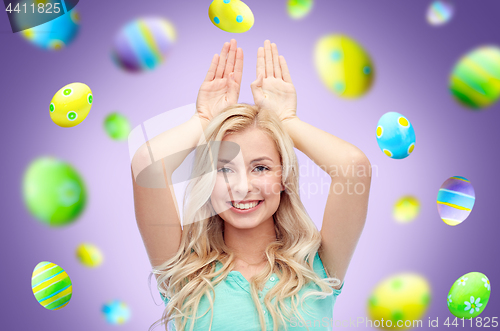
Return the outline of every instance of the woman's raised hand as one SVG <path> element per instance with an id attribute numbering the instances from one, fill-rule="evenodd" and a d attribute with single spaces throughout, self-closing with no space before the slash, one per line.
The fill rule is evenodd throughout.
<path id="1" fill-rule="evenodd" d="M 251 88 L 255 104 L 261 107 L 275 111 L 282 121 L 296 116 L 297 99 L 296 94 L 284 56 L 279 56 L 276 44 L 271 44 L 269 40 L 264 41 L 264 48 L 260 47 L 258 50 L 257 61 L 257 79 L 251 84 Z"/>
<path id="2" fill-rule="evenodd" d="M 241 48 L 237 48 L 237 42 L 233 38 L 230 43 L 226 42 L 223 47 L 219 57 L 216 53 L 214 56 L 207 74 L 201 86 L 197 97 L 196 108 L 198 116 L 210 121 L 224 109 L 229 106 L 237 103 L 240 91 L 240 86 L 242 77 L 243 63 L 243 52 Z"/>

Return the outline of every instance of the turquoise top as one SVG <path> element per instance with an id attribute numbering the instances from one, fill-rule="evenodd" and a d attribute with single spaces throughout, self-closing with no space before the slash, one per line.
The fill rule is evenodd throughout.
<path id="1" fill-rule="evenodd" d="M 255 331 L 261 329 L 257 310 L 250 294 L 250 284 L 239 271 L 232 270 L 226 278 L 214 287 L 216 300 L 214 300 L 212 330 L 223 331 Z M 313 294 L 304 300 L 304 307 L 315 316 L 312 316 L 303 311 L 298 301 L 298 311 L 305 321 L 310 331 L 319 331 L 332 330 L 333 307 L 343 287 L 343 283 L 340 289 L 333 289 L 333 295 L 321 299 Z M 196 320 L 194 330 L 199 331 L 209 330 L 211 314 L 209 300 L 203 294 L 198 308 L 197 316 L 201 316 L 204 312 L 208 311 L 204 316 Z M 266 323 L 266 330 L 273 330 L 273 321 L 263 301 L 266 294 L 280 280 L 274 272 L 266 283 L 263 291 L 258 292 Z M 322 261 L 316 251 L 313 268 L 320 278 L 327 278 Z M 307 330 L 304 324 L 294 315 L 288 325 L 288 331 L 303 331 Z M 308 282 L 299 292 L 300 297 L 307 291 L 313 290 L 320 291 L 321 289 L 313 282 Z M 216 272 L 223 266 L 218 260 L 215 268 Z M 187 322 L 185 330 L 189 330 L 191 319 Z M 285 302 L 289 308 L 291 300 L 287 298 Z M 168 301 L 162 294 L 161 296 L 166 305 Z M 176 330 L 173 321 L 171 325 L 172 330 Z M 281 326 L 280 331 L 285 329 Z"/>

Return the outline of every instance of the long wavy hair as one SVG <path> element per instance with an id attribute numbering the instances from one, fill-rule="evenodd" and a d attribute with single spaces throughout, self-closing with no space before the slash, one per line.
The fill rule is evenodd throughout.
<path id="1" fill-rule="evenodd" d="M 308 291 L 301 299 L 311 296 L 325 297 L 333 294 L 333 288 L 342 282 L 336 278 L 321 278 L 313 271 L 313 262 L 316 252 L 320 249 L 321 239 L 320 233 L 306 211 L 300 199 L 299 190 L 298 162 L 292 141 L 274 112 L 247 104 L 237 104 L 227 108 L 210 122 L 204 132 L 207 142 L 221 142 L 226 135 L 254 127 L 258 128 L 269 135 L 275 143 L 281 160 L 282 172 L 281 181 L 285 188 L 281 194 L 279 206 L 273 216 L 276 235 L 276 239 L 266 247 L 267 264 L 263 270 L 251 279 L 250 286 L 252 299 L 257 309 L 262 330 L 265 331 L 265 320 L 258 296 L 258 290 L 262 288 L 273 272 L 279 276 L 279 281 L 269 290 L 264 299 L 264 303 L 272 316 L 274 330 L 287 323 L 293 315 L 307 325 L 298 312 L 296 302 L 300 300 L 299 292 L 304 285 L 312 280 L 322 291 Z M 213 299 L 215 299 L 215 286 L 224 279 L 235 266 L 234 253 L 224 242 L 224 221 L 213 209 L 210 198 L 216 179 L 216 171 L 211 171 L 212 175 L 199 176 L 206 171 L 206 164 L 216 164 L 218 144 L 209 143 L 196 150 L 191 179 L 187 186 L 184 198 L 183 221 L 183 228 L 180 246 L 175 256 L 158 266 L 153 267 L 152 274 L 157 274 L 157 287 L 160 293 L 169 300 L 161 319 L 155 322 L 150 328 L 160 323 L 168 330 L 168 324 L 174 322 L 177 330 L 185 330 L 188 318 L 192 321 L 190 331 L 194 328 L 199 303 L 202 296 L 206 295 L 210 303 L 211 316 L 210 329 L 213 321 Z M 216 260 L 222 262 L 222 268 L 215 273 Z M 286 298 L 291 298 L 291 310 L 285 303 Z"/>

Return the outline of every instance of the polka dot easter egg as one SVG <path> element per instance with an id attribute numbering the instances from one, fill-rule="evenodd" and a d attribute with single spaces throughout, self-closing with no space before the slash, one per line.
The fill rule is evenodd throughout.
<path id="1" fill-rule="evenodd" d="M 475 192 L 473 186 L 467 178 L 459 176 L 454 176 L 449 178 L 442 184 L 437 196 L 437 206 L 438 212 L 442 220 L 448 225 L 453 226 L 460 224 L 468 217 L 471 212 L 475 202 Z"/>
<path id="2" fill-rule="evenodd" d="M 247 31 L 254 25 L 254 16 L 250 8 L 243 2 L 239 0 L 215 0 L 210 4 L 208 12 L 210 20 L 215 26 L 224 31 L 232 33 L 242 33 Z"/>
<path id="3" fill-rule="evenodd" d="M 452 94 L 459 103 L 473 110 L 479 110 L 492 105 L 500 98 L 500 48 L 493 46 L 484 46 L 475 49 L 461 58 L 455 66 L 452 72 L 450 79 L 449 87 Z"/>
<path id="4" fill-rule="evenodd" d="M 368 317 L 373 321 L 375 326 L 383 320 L 385 326 L 391 329 L 405 330 L 411 327 L 413 320 L 420 320 L 424 315 L 428 308 L 431 298 L 431 289 L 427 280 L 423 277 L 417 274 L 409 273 L 403 273 L 389 277 L 378 284 L 368 300 Z"/>
<path id="5" fill-rule="evenodd" d="M 32 290 L 37 301 L 45 308 L 49 310 L 58 310 L 66 306 L 69 302 L 72 296 L 72 283 L 70 278 L 66 272 L 59 266 L 53 263 L 47 261 L 38 263 L 33 272 L 32 277 Z"/>
<path id="6" fill-rule="evenodd" d="M 103 315 L 105 319 L 109 324 L 116 325 L 120 325 L 126 323 L 130 318 L 131 313 L 129 308 L 126 303 L 120 300 L 113 300 L 103 305 L 102 310 Z"/>
<path id="7" fill-rule="evenodd" d="M 411 196 L 403 196 L 395 203 L 393 211 L 393 216 L 398 222 L 403 223 L 407 223 L 413 221 L 418 215 L 420 211 L 420 204 L 419 200 L 415 197 Z"/>
<path id="8" fill-rule="evenodd" d="M 91 90 L 86 84 L 80 83 L 72 83 L 63 87 L 58 91 L 56 93 L 52 99 L 49 106 L 50 116 L 54 123 L 61 127 L 73 127 L 81 123 L 87 116 L 92 106 L 93 100 L 93 96 Z"/>
<path id="9" fill-rule="evenodd" d="M 80 25 L 79 24 L 80 20 L 78 11 L 75 8 L 65 14 L 47 22 L 29 29 L 21 30 L 20 35 L 29 42 L 42 49 L 52 51 L 56 51 L 62 49 L 71 44 L 78 34 Z M 20 20 L 25 19 L 29 19 L 29 15 L 13 16 Z M 27 1 L 28 8 L 33 1 Z M 18 22 L 19 26 L 24 26 L 23 22 Z M 42 1 L 38 1 L 40 4 Z"/>
<path id="10" fill-rule="evenodd" d="M 444 1 L 433 1 L 429 6 L 427 12 L 427 19 L 428 23 L 434 26 L 438 26 L 443 25 L 449 22 L 453 15 L 454 11 L 454 7 L 450 2 Z"/>
<path id="11" fill-rule="evenodd" d="M 37 159 L 30 164 L 25 172 L 23 180 L 23 196 L 25 204 L 32 215 L 41 222 L 51 227 L 57 227 L 66 226 L 74 222 L 81 214 L 85 208 L 87 198 L 86 189 L 82 178 L 78 172 L 70 165 L 52 157 L 42 157 Z"/>
<path id="12" fill-rule="evenodd" d="M 313 0 L 288 0 L 287 5 L 287 11 L 289 16 L 293 19 L 301 19 L 308 15 L 311 10 L 313 6 Z"/>
<path id="13" fill-rule="evenodd" d="M 103 256 L 101 250 L 96 246 L 92 244 L 88 243 L 82 243 L 77 247 L 76 252 L 76 256 L 79 262 L 84 266 L 90 268 L 95 268 L 101 265 L 103 261 Z"/>
<path id="14" fill-rule="evenodd" d="M 481 314 L 485 309 L 490 297 L 491 287 L 489 279 L 483 274 L 479 272 L 470 272 L 456 280 L 449 291 L 447 299 L 448 310 L 456 317 L 469 319 L 474 318 Z"/>
<path id="15" fill-rule="evenodd" d="M 111 55 L 112 59 L 117 66 L 126 71 L 131 72 L 141 72 L 154 70 L 164 63 L 172 50 L 177 38 L 177 34 L 174 25 L 169 21 L 163 18 L 157 17 L 146 17 L 137 19 L 128 23 L 120 30 L 115 39 Z"/>
<path id="16" fill-rule="evenodd" d="M 365 94 L 371 87 L 374 76 L 374 67 L 371 59 L 367 52 L 354 40 L 344 35 L 328 35 L 319 39 L 315 47 L 314 55 L 317 72 L 325 86 L 331 91 L 340 97 L 349 98 L 357 98 Z"/>
<path id="17" fill-rule="evenodd" d="M 409 120 L 404 116 L 396 112 L 388 112 L 381 117 L 378 122 L 376 131 L 377 143 L 384 154 L 393 159 L 403 159 L 410 155 L 414 151 L 416 137 L 413 127 Z"/>

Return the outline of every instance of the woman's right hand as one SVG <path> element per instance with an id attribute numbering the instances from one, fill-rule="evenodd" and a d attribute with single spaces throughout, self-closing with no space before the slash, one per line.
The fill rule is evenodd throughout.
<path id="1" fill-rule="evenodd" d="M 199 117 L 210 121 L 224 109 L 229 106 L 237 103 L 239 97 L 243 66 L 243 52 L 241 48 L 237 48 L 236 40 L 232 39 L 230 43 L 226 42 L 223 47 L 220 56 L 215 54 L 205 79 L 201 86 L 197 97 L 196 108 L 196 112 Z"/>

